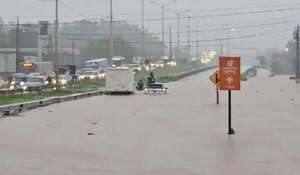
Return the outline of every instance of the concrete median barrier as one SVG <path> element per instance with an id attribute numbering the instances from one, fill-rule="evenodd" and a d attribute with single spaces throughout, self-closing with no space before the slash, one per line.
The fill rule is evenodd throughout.
<path id="1" fill-rule="evenodd" d="M 163 83 L 169 83 L 167 82 L 177 81 L 179 80 L 195 74 L 206 71 L 212 69 L 214 69 L 218 66 L 209 66 L 207 67 L 199 68 L 195 69 L 180 73 L 176 75 L 169 76 L 163 77 L 162 77 L 158 80 Z"/>
<path id="2" fill-rule="evenodd" d="M 103 91 L 92 91 L 94 92 L 82 93 L 76 94 L 58 97 L 51 97 L 46 99 L 33 101 L 20 103 L 13 104 L 0 106 L 0 113 L 2 113 L 2 115 L 8 116 L 12 115 L 16 115 L 22 112 L 23 112 L 40 107 L 43 107 L 48 106 L 52 104 L 70 101 L 74 100 L 81 99 L 94 96 L 101 95 L 103 94 Z"/>

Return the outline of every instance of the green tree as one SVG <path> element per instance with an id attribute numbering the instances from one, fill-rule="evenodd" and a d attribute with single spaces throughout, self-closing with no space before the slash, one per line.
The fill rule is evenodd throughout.
<path id="1" fill-rule="evenodd" d="M 87 58 L 95 57 L 102 58 L 108 58 L 110 50 L 109 49 L 109 39 L 104 39 L 102 40 L 94 41 L 90 41 L 87 45 L 87 46 L 82 48 L 81 51 L 81 55 Z M 137 55 L 137 51 L 130 43 L 125 41 L 121 36 L 118 36 L 114 38 L 114 56 L 121 56 L 127 58 L 127 60 L 131 60 L 131 58 Z"/>

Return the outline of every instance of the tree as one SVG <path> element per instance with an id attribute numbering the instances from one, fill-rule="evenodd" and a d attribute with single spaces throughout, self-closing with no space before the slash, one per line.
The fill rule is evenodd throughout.
<path id="1" fill-rule="evenodd" d="M 108 58 L 109 56 L 109 39 L 106 38 L 106 39 L 95 41 L 90 41 L 87 46 L 82 48 L 81 51 L 81 55 L 87 58 L 96 58 L 94 57 L 101 58 Z M 118 36 L 114 38 L 114 55 L 117 56 L 121 56 L 127 58 L 128 60 L 137 55 L 137 49 L 135 48 L 129 43 L 125 41 L 124 40 L 121 36 Z"/>

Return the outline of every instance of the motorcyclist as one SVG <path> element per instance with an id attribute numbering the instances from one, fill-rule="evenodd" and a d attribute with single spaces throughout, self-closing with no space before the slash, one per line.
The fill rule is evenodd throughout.
<path id="1" fill-rule="evenodd" d="M 142 80 L 139 80 L 137 83 L 136 89 L 139 91 L 143 90 L 144 88 L 144 84 Z"/>
<path id="2" fill-rule="evenodd" d="M 154 76 L 154 73 L 152 72 L 150 72 L 149 76 L 147 78 L 147 83 L 149 87 L 149 84 L 153 84 L 157 81 L 156 80 Z"/>

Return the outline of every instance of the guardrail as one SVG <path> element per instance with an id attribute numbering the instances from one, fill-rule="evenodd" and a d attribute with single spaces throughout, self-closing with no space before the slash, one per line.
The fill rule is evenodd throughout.
<path id="1" fill-rule="evenodd" d="M 80 99 L 89 97 L 93 96 L 102 95 L 103 93 L 102 89 L 101 91 L 95 91 L 86 93 L 82 93 L 64 96 L 56 97 L 51 97 L 44 99 L 34 101 L 19 103 L 12 104 L 8 105 L 0 106 L 0 113 L 7 116 L 11 115 L 15 115 L 21 112 L 27 111 L 31 109 L 34 109 L 40 107 L 49 106 L 49 105 L 57 103 L 70 101 Z"/>

